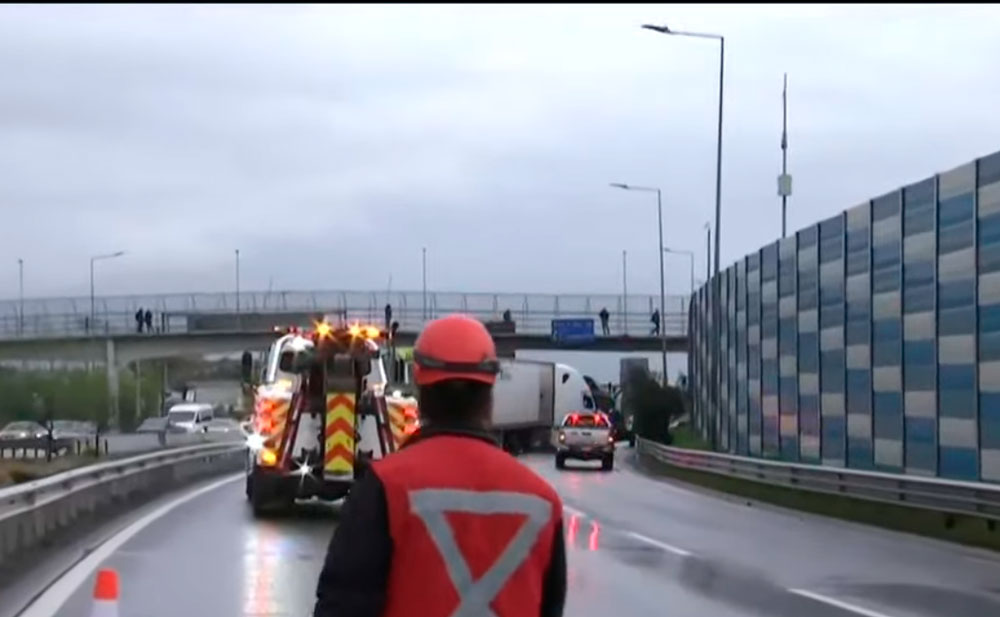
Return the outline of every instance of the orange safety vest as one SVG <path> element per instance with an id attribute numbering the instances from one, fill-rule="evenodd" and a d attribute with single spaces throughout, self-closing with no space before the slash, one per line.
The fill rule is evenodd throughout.
<path id="1" fill-rule="evenodd" d="M 542 479 L 497 447 L 477 438 L 444 434 L 427 438 L 373 464 L 373 469 L 384 486 L 393 549 L 383 617 L 458 617 L 462 616 L 523 617 L 540 614 L 545 573 L 550 563 L 555 531 L 562 516 L 562 504 L 556 492 Z"/>

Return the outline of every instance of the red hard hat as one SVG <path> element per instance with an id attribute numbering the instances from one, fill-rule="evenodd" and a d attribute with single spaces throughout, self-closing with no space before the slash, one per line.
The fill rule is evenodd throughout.
<path id="1" fill-rule="evenodd" d="M 418 387 L 452 379 L 464 379 L 494 385 L 499 369 L 495 344 L 490 334 L 480 321 L 464 315 L 456 314 L 429 322 L 417 339 L 414 349 L 414 379 Z"/>

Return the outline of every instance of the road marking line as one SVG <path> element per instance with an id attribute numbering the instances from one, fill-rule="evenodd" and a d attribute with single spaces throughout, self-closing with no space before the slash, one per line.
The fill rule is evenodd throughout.
<path id="1" fill-rule="evenodd" d="M 580 510 L 570 506 L 563 504 L 563 510 L 571 515 L 580 516 L 586 516 L 586 513 Z"/>
<path id="2" fill-rule="evenodd" d="M 657 547 L 682 557 L 688 557 L 692 556 L 692 553 L 686 550 L 646 536 L 636 532 L 627 532 L 627 535 L 637 540 Z"/>
<path id="3" fill-rule="evenodd" d="M 83 559 L 78 562 L 54 581 L 23 610 L 19 613 L 17 617 L 54 617 L 74 592 L 87 582 L 91 574 L 109 557 L 130 539 L 145 528 L 177 507 L 222 486 L 245 478 L 244 471 L 180 496 L 152 511 L 114 534 L 96 547 Z"/>
<path id="4" fill-rule="evenodd" d="M 884 613 L 861 607 L 830 597 L 803 589 L 795 589 L 789 588 L 788 592 L 811 599 L 818 602 L 825 604 L 866 617 L 890 617 Z"/>

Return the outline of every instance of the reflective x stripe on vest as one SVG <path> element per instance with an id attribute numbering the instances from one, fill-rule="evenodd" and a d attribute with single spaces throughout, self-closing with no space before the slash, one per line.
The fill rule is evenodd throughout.
<path id="1" fill-rule="evenodd" d="M 423 521 L 432 540 L 444 561 L 450 579 L 460 598 L 459 604 L 449 617 L 480 617 L 484 615 L 496 617 L 489 605 L 509 579 L 528 558 L 541 531 L 552 515 L 552 505 L 543 498 L 529 494 L 506 491 L 489 491 L 485 492 L 456 489 L 421 489 L 408 492 L 412 512 Z M 496 560 L 480 579 L 474 581 L 467 562 L 456 541 L 453 530 L 446 517 L 448 512 L 485 515 L 502 514 L 522 515 L 527 518 Z"/>

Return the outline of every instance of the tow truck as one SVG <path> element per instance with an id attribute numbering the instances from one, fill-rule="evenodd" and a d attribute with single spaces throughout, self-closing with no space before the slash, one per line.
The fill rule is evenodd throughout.
<path id="1" fill-rule="evenodd" d="M 370 462 L 393 453 L 416 427 L 416 405 L 413 399 L 385 396 L 386 379 L 380 343 L 386 336 L 378 327 L 358 323 L 333 325 L 326 316 L 308 329 L 293 327 L 279 328 L 263 363 L 260 382 L 254 390 L 253 412 L 247 427 L 246 495 L 255 515 L 289 509 L 296 500 L 314 498 L 332 502 L 347 496 L 354 481 L 364 475 Z M 249 382 L 251 369 L 244 368 L 244 380 Z"/>

